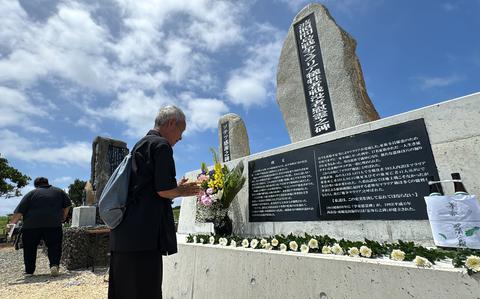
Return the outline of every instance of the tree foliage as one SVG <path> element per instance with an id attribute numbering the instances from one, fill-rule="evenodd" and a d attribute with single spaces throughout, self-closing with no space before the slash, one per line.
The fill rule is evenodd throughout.
<path id="1" fill-rule="evenodd" d="M 9 165 L 8 160 L 0 155 L 0 197 L 7 197 L 5 198 L 16 196 L 20 196 L 21 194 L 20 189 L 27 185 L 31 178 L 23 174 L 15 168 Z"/>
<path id="2" fill-rule="evenodd" d="M 69 185 L 69 189 L 68 194 L 73 204 L 73 206 L 81 206 L 83 203 L 83 195 L 86 182 L 79 179 L 75 179 L 73 183 Z"/>

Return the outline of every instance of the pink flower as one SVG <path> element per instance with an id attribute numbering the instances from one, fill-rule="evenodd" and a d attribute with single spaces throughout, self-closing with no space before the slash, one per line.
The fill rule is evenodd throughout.
<path id="1" fill-rule="evenodd" d="M 198 176 L 197 180 L 201 183 L 205 181 L 208 181 L 209 179 L 209 177 L 203 174 L 202 174 Z"/>
<path id="2" fill-rule="evenodd" d="M 206 191 L 206 192 L 208 195 L 212 195 L 214 191 L 212 188 L 208 188 Z"/>
<path id="3" fill-rule="evenodd" d="M 201 198 L 201 201 L 203 205 L 207 206 L 211 206 L 213 202 L 212 198 L 211 197 L 207 195 L 203 195 Z"/>

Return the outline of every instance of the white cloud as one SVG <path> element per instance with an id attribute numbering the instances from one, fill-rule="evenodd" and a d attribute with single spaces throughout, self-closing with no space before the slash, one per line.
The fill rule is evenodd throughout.
<path id="1" fill-rule="evenodd" d="M 84 167 L 88 167 L 90 165 L 91 157 L 91 144 L 84 142 L 75 142 L 67 143 L 59 147 L 43 147 L 36 143 L 30 139 L 23 138 L 16 133 L 9 130 L 4 129 L 0 131 L 0 140 L 2 140 L 2 144 L 0 146 L 0 152 L 8 159 L 12 158 L 29 162 L 54 164 L 63 165 L 76 165 Z"/>
<path id="2" fill-rule="evenodd" d="M 96 111 L 89 111 L 91 113 L 119 121 L 127 125 L 127 129 L 126 134 L 133 137 L 143 136 L 149 129 L 153 128 L 154 120 L 159 108 L 164 105 L 171 103 L 168 98 L 169 97 L 158 95 L 148 96 L 141 90 L 130 90 L 118 95 L 118 100 L 113 102 L 108 108 Z"/>
<path id="3" fill-rule="evenodd" d="M 327 9 L 335 9 L 347 15 L 352 17 L 361 12 L 366 12 L 374 6 L 383 2 L 383 0 L 321 0 L 320 3 L 327 7 Z M 290 8 L 290 10 L 296 13 L 300 12 L 300 10 L 308 4 L 313 2 L 310 0 L 276 0 L 276 1 L 284 3 Z"/>
<path id="4" fill-rule="evenodd" d="M 189 98 L 186 104 L 185 112 L 187 116 L 187 131 L 191 132 L 198 131 L 203 131 L 209 129 L 216 129 L 220 117 L 228 112 L 228 108 L 224 102 L 220 100 L 216 99 L 205 98 Z"/>
<path id="5" fill-rule="evenodd" d="M 102 56 L 107 52 L 108 42 L 108 36 L 106 31 L 92 20 L 89 11 L 80 4 L 72 3 L 59 5 L 58 12 L 44 23 L 30 21 L 19 4 L 15 2 L 5 6 L 0 6 L 0 14 L 7 17 L 0 19 L 0 28 L 8 27 L 10 33 L 0 36 L 0 44 L 11 44 L 11 52 L 6 59 L 0 60 L 0 82 L 15 82 L 23 85 L 35 83 L 40 78 L 51 75 L 60 77 L 85 87 L 102 90 L 107 86 L 108 79 L 104 75 L 109 73 L 108 61 Z M 13 32 L 18 35 L 12 43 Z"/>
<path id="6" fill-rule="evenodd" d="M 20 126 L 24 127 L 28 126 L 32 126 L 32 122 L 31 118 L 36 117 L 43 117 L 47 116 L 47 111 L 40 107 L 33 104 L 31 100 L 21 91 L 2 86 L 0 86 L 0 127 L 15 126 Z M 45 129 L 35 127 L 34 131 L 41 132 L 45 132 Z"/>
<path id="7" fill-rule="evenodd" d="M 273 97 L 273 92 L 275 85 L 276 71 L 281 48 L 283 43 L 283 34 L 276 29 L 268 25 L 263 25 L 258 29 L 261 34 L 266 33 L 265 36 L 271 37 L 271 40 L 260 40 L 253 46 L 248 49 L 248 57 L 244 62 L 242 67 L 233 71 L 226 85 L 226 93 L 230 102 L 234 104 L 241 105 L 247 108 L 254 105 L 263 105 L 267 103 L 269 97 Z"/>
<path id="8" fill-rule="evenodd" d="M 427 89 L 443 87 L 449 86 L 458 82 L 462 80 L 462 77 L 461 77 L 457 75 L 450 75 L 452 76 L 444 77 L 418 77 L 417 79 L 419 82 L 421 89 Z"/>
<path id="9" fill-rule="evenodd" d="M 74 179 L 72 177 L 68 176 L 65 176 L 61 177 L 53 179 L 52 183 L 55 185 L 57 184 L 60 185 L 64 185 L 66 183 L 70 183 L 74 181 Z"/>
<path id="10" fill-rule="evenodd" d="M 5 17 L 0 18 L 0 84 L 6 84 L 12 92 L 16 91 L 28 107 L 34 107 L 38 101 L 34 101 L 30 92 L 42 92 L 38 86 L 42 80 L 53 83 L 58 92 L 57 102 L 63 97 L 78 109 L 71 110 L 75 115 L 64 115 L 64 119 L 75 119 L 74 125 L 92 130 L 102 130 L 102 121 L 113 119 L 127 126 L 126 133 L 130 136 L 142 135 L 151 127 L 158 108 L 166 103 L 175 103 L 187 110 L 208 98 L 195 94 L 213 90 L 221 85 L 212 69 L 211 53 L 228 51 L 244 40 L 244 30 L 240 24 L 249 4 L 225 1 L 201 0 L 190 2 L 174 0 L 154 1 L 118 0 L 113 3 L 81 3 L 74 1 L 60 2 L 48 16 L 41 20 L 31 19 L 17 1 L 1 1 L 0 14 Z M 264 55 L 250 63 L 250 70 L 239 71 L 237 75 L 247 74 L 247 80 L 255 80 L 255 86 L 247 85 L 253 81 L 239 82 L 240 86 L 248 86 L 251 91 L 260 86 L 250 97 L 256 100 L 265 96 L 268 88 L 265 78 L 271 73 L 271 69 L 261 70 L 262 66 L 271 64 Z M 35 116 L 48 117 L 38 111 L 20 111 L 21 107 L 0 110 L 4 127 L 23 122 L 35 112 Z M 109 18 L 116 21 L 118 33 L 96 17 L 108 4 L 119 8 L 111 11 Z M 196 120 L 191 123 L 192 130 L 212 129 L 211 120 Z M 178 91 L 192 94 L 193 103 L 178 102 L 175 95 Z M 217 99 L 211 115 L 217 117 L 220 112 L 227 110 L 226 105 Z M 32 121 L 30 125 L 37 132 L 46 132 L 39 124 Z M 93 100 L 81 96 L 90 92 L 94 93 Z M 240 92 L 231 87 L 232 93 L 241 98 Z M 251 56 L 255 55 L 255 50 L 250 50 Z M 29 90 L 28 94 L 21 90 Z"/>

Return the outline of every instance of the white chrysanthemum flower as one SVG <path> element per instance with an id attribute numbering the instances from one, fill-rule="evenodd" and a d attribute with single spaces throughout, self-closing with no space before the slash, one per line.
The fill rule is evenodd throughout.
<path id="1" fill-rule="evenodd" d="M 232 247 L 236 247 L 237 245 L 235 240 L 231 240 L 230 245 Z"/>
<path id="2" fill-rule="evenodd" d="M 271 245 L 275 247 L 278 246 L 279 242 L 278 240 L 274 238 L 273 240 L 272 238 Z"/>
<path id="3" fill-rule="evenodd" d="M 197 236 L 193 236 L 193 243 L 197 243 Z"/>
<path id="4" fill-rule="evenodd" d="M 243 239 L 242 243 L 242 247 L 247 248 L 249 246 L 249 242 L 248 239 Z"/>
<path id="5" fill-rule="evenodd" d="M 367 258 L 371 257 L 372 253 L 372 251 L 369 247 L 365 246 L 361 246 L 360 249 L 360 253 L 363 257 L 367 257 Z"/>
<path id="6" fill-rule="evenodd" d="M 325 254 L 330 254 L 332 253 L 331 248 L 331 247 L 326 245 L 322 247 L 322 253 Z"/>
<path id="7" fill-rule="evenodd" d="M 214 236 L 211 236 L 209 239 L 209 243 L 212 244 L 216 243 L 215 242 L 215 240 Z"/>
<path id="8" fill-rule="evenodd" d="M 267 242 L 267 243 L 264 248 L 267 250 L 271 250 L 273 248 L 270 243 Z"/>
<path id="9" fill-rule="evenodd" d="M 220 238 L 219 240 L 219 244 L 222 246 L 227 246 L 228 242 L 229 241 L 225 238 Z"/>
<path id="10" fill-rule="evenodd" d="M 336 255 L 343 255 L 344 253 L 344 252 L 341 246 L 337 243 L 335 243 L 331 248 L 332 253 Z"/>
<path id="11" fill-rule="evenodd" d="M 319 247 L 318 242 L 317 240 L 312 238 L 308 243 L 308 247 L 312 249 L 318 249 Z"/>
<path id="12" fill-rule="evenodd" d="M 299 250 L 298 249 L 298 243 L 297 245 L 296 241 L 291 241 L 290 240 L 289 245 L 290 250 L 295 251 Z"/>
<path id="13" fill-rule="evenodd" d="M 204 244 L 202 243 L 204 243 L 204 239 L 202 238 L 200 238 L 200 243 Z"/>
<path id="14" fill-rule="evenodd" d="M 250 243 L 250 247 L 252 248 L 256 248 L 258 244 L 259 243 L 257 239 L 252 239 Z"/>
<path id="15" fill-rule="evenodd" d="M 287 251 L 287 246 L 283 243 L 281 243 L 280 246 L 280 251 Z"/>
<path id="16" fill-rule="evenodd" d="M 260 243 L 262 247 L 262 248 L 266 248 L 265 247 L 268 242 L 267 240 L 262 238 L 260 242 Z"/>
<path id="17" fill-rule="evenodd" d="M 468 256 L 466 262 L 465 261 L 465 266 L 469 269 L 470 269 L 474 272 L 480 272 L 480 257 L 478 256 L 470 255 L 472 256 Z"/>
<path id="18" fill-rule="evenodd" d="M 303 253 L 308 253 L 309 251 L 309 246 L 305 245 L 307 244 L 302 244 L 300 247 L 300 251 Z"/>
<path id="19" fill-rule="evenodd" d="M 405 257 L 405 252 L 401 251 L 403 250 L 394 249 L 391 253 L 391 259 L 397 261 L 403 261 Z"/>
<path id="20" fill-rule="evenodd" d="M 356 247 L 353 247 L 349 248 L 348 252 L 349 256 L 354 257 L 358 257 L 360 252 L 359 253 L 359 249 Z"/>
<path id="21" fill-rule="evenodd" d="M 416 256 L 414 260 L 412 261 L 414 262 L 416 266 L 421 267 L 430 267 L 433 265 L 425 258 L 420 256 Z"/>

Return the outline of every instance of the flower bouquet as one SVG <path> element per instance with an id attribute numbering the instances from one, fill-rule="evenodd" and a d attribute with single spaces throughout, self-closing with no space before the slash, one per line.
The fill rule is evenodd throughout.
<path id="1" fill-rule="evenodd" d="M 242 175 L 244 168 L 242 160 L 230 171 L 226 165 L 222 166 L 218 159 L 217 153 L 212 149 L 214 164 L 213 170 L 209 170 L 203 162 L 201 166 L 201 172 L 197 178 L 202 190 L 197 196 L 197 221 L 202 222 L 213 222 L 215 230 L 223 230 L 220 234 L 231 234 L 232 226 L 231 221 L 228 216 L 228 208 L 235 197 L 244 185 L 246 178 Z"/>

